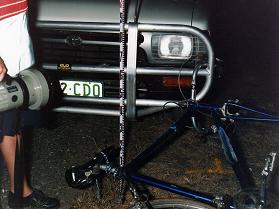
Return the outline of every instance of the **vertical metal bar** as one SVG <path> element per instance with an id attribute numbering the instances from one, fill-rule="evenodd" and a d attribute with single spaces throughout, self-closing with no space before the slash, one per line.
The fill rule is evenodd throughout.
<path id="1" fill-rule="evenodd" d="M 120 0 L 120 71 L 119 75 L 120 79 L 119 78 L 120 92 L 119 90 L 120 103 L 119 110 L 120 108 L 119 125 L 119 143 L 120 147 L 119 160 L 120 168 L 123 168 L 125 164 L 125 56 L 125 48 L 126 44 L 125 35 L 125 19 L 126 21 L 125 12 L 126 14 L 125 7 L 126 7 L 125 0 Z M 119 201 L 122 202 L 123 198 L 124 190 L 124 182 L 125 181 L 121 180 L 120 181 Z"/>
<path id="2" fill-rule="evenodd" d="M 137 58 L 137 52 L 138 32 L 138 28 L 136 23 L 129 23 L 128 38 L 128 43 L 127 64 L 127 73 L 126 92 L 127 102 L 126 106 L 127 112 L 127 118 L 130 119 L 135 119 L 136 115 L 136 78 Z"/>

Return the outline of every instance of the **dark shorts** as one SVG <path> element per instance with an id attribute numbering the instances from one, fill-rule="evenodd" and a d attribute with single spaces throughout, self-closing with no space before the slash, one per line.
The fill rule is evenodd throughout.
<path id="1" fill-rule="evenodd" d="M 14 110 L 9 110 L 11 111 L 7 111 L 0 113 L 0 143 L 1 141 L 2 136 L 13 136 L 17 134 L 23 128 L 28 127 L 32 127 L 34 128 L 39 127 L 40 123 L 40 115 L 39 111 L 25 110 L 26 111 Z"/>

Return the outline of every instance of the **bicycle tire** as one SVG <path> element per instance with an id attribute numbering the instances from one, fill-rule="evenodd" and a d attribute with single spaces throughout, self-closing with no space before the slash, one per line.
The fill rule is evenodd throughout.
<path id="1" fill-rule="evenodd" d="M 150 202 L 151 206 L 155 209 L 215 209 L 217 208 L 206 204 L 191 200 L 175 199 L 158 199 L 160 200 L 155 200 Z M 142 208 L 145 209 L 147 209 L 147 207 Z"/>

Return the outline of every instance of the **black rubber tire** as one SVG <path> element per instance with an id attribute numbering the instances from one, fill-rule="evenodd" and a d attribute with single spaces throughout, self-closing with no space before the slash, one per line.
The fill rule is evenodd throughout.
<path id="1" fill-rule="evenodd" d="M 174 199 L 162 199 L 160 200 L 155 200 L 150 202 L 150 203 L 154 209 L 215 209 L 217 208 L 206 204 L 195 201 L 190 200 Z M 142 209 L 146 209 L 148 208 L 144 208 Z"/>

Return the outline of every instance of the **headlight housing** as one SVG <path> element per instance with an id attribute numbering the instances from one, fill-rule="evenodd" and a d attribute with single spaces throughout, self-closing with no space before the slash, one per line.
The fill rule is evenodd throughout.
<path id="1" fill-rule="evenodd" d="M 158 65 L 177 66 L 181 66 L 182 63 L 184 67 L 192 68 L 199 64 L 207 63 L 208 59 L 208 52 L 205 43 L 196 35 L 189 33 L 153 33 L 150 37 L 150 43 L 151 52 L 148 57 L 148 61 L 152 64 Z"/>
<path id="2" fill-rule="evenodd" d="M 159 55 L 161 58 L 170 59 L 187 59 L 191 57 L 192 49 L 192 40 L 191 38 L 187 36 L 175 35 L 164 35 L 166 36 L 161 36 L 159 43 Z"/>
<path id="3" fill-rule="evenodd" d="M 193 50 L 193 37 L 190 35 L 165 34 L 159 34 L 157 35 L 153 35 L 152 38 L 152 48 L 153 56 L 155 55 L 156 57 L 160 59 L 171 60 L 187 60 L 191 58 Z"/>

